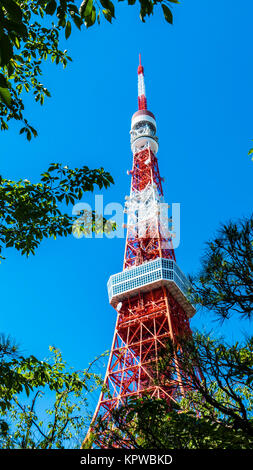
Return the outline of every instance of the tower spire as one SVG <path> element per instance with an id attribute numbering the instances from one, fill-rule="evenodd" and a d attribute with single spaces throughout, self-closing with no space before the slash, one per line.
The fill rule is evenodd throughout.
<path id="1" fill-rule="evenodd" d="M 147 110 L 147 102 L 145 89 L 144 74 L 144 69 L 141 63 L 141 54 L 139 54 L 139 58 L 138 75 L 138 109 L 141 110 Z"/>

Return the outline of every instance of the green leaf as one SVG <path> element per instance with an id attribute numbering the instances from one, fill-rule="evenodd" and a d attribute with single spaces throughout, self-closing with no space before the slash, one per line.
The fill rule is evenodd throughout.
<path id="1" fill-rule="evenodd" d="M 81 18 L 85 18 L 91 14 L 93 5 L 93 0 L 84 0 L 81 5 L 80 8 L 80 12 Z"/>
<path id="2" fill-rule="evenodd" d="M 164 13 L 165 20 L 171 24 L 173 24 L 173 16 L 171 10 L 166 6 L 168 5 L 162 4 L 163 13 Z"/>
<path id="3" fill-rule="evenodd" d="M 115 19 L 115 9 L 113 3 L 109 0 L 100 0 L 101 5 L 105 8 L 103 9 L 109 10 L 109 11 L 111 15 L 111 17 L 114 17 Z"/>
<path id="4" fill-rule="evenodd" d="M 2 101 L 8 106 L 10 106 L 11 102 L 11 95 L 9 90 L 7 89 L 9 88 L 4 88 L 0 87 L 0 97 L 1 101 Z"/>
<path id="5" fill-rule="evenodd" d="M 8 83 L 5 77 L 1 74 L 0 75 L 0 98 L 8 107 L 11 103 L 12 97 L 11 99 L 11 94 L 8 88 Z"/>
<path id="6" fill-rule="evenodd" d="M 46 13 L 50 15 L 53 15 L 57 7 L 57 4 L 55 0 L 50 0 L 47 4 L 47 5 L 45 9 Z"/>
<path id="7" fill-rule="evenodd" d="M 92 10 L 90 15 L 89 16 L 85 18 L 85 24 L 87 28 L 91 26 L 95 23 L 96 17 L 96 10 L 94 6 L 92 6 Z"/>
<path id="8" fill-rule="evenodd" d="M 67 21 L 65 29 L 65 38 L 68 39 L 71 33 L 71 25 L 70 21 Z"/>
<path id="9" fill-rule="evenodd" d="M 6 88 L 8 87 L 8 83 L 7 80 L 3 74 L 0 74 L 0 86 Z"/>
<path id="10" fill-rule="evenodd" d="M 1 0 L 1 2 L 3 5 L 6 11 L 9 18 L 16 22 L 17 22 L 21 23 L 23 15 L 22 10 L 18 4 L 15 1 L 11 0 Z"/>
<path id="11" fill-rule="evenodd" d="M 38 132 L 35 130 L 37 129 L 35 129 L 31 126 L 30 125 L 30 129 L 34 137 L 37 137 L 38 136 Z"/>
<path id="12" fill-rule="evenodd" d="M 73 15 L 72 18 L 75 24 L 79 30 L 80 30 L 83 23 L 82 18 L 81 20 L 80 16 L 76 15 Z M 68 60 L 72 60 L 69 56 L 68 59 Z"/>
<path id="13" fill-rule="evenodd" d="M 14 21 L 6 20 L 5 25 L 9 33 L 13 33 L 18 36 L 24 37 L 27 36 L 28 33 L 25 24 L 21 23 L 17 23 Z"/>
<path id="14" fill-rule="evenodd" d="M 104 16 L 107 20 L 108 21 L 111 23 L 112 22 L 112 18 L 111 13 L 109 10 L 105 9 L 103 9 L 102 12 Z"/>
<path id="15" fill-rule="evenodd" d="M 12 45 L 9 38 L 4 33 L 0 39 L 0 64 L 2 67 L 8 64 L 9 60 L 12 58 L 13 54 L 13 50 Z"/>
<path id="16" fill-rule="evenodd" d="M 8 130 L 8 126 L 6 122 L 1 118 L 1 130 Z"/>
<path id="17" fill-rule="evenodd" d="M 68 5 L 68 7 L 70 14 L 74 14 L 72 13 L 78 14 L 79 12 L 78 7 L 75 5 Z"/>

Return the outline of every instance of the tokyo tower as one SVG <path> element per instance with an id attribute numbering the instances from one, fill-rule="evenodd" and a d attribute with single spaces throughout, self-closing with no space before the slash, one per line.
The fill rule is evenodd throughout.
<path id="1" fill-rule="evenodd" d="M 144 70 L 140 59 L 138 70 L 138 111 L 133 114 L 131 122 L 131 147 L 133 158 L 130 195 L 126 196 L 125 211 L 127 215 L 127 232 L 123 268 L 121 272 L 111 275 L 108 282 L 108 292 L 110 304 L 114 307 L 117 315 L 115 330 L 102 392 L 93 419 L 93 423 L 99 415 L 104 420 L 110 420 L 111 412 L 125 403 L 130 397 L 140 397 L 145 394 L 155 398 L 161 398 L 169 402 L 179 394 L 184 395 L 183 382 L 180 378 L 180 367 L 176 365 L 176 376 L 168 375 L 168 382 L 159 381 L 158 363 L 161 351 L 171 339 L 172 341 L 181 336 L 191 335 L 189 320 L 194 314 L 195 310 L 186 297 L 189 282 L 176 263 L 171 234 L 168 229 L 168 224 L 162 215 L 162 209 L 164 202 L 162 184 L 157 160 L 158 144 L 156 121 L 154 114 L 148 111 L 144 79 Z"/>

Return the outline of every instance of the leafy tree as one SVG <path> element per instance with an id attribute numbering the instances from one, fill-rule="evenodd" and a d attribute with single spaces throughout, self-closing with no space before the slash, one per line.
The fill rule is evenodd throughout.
<path id="1" fill-rule="evenodd" d="M 0 408 L 2 412 L 5 412 L 8 407 L 10 407 L 10 403 L 12 396 L 12 390 L 21 390 L 23 385 L 22 379 L 19 381 L 18 375 L 10 368 L 8 364 L 17 359 L 17 347 L 13 341 L 11 341 L 9 337 L 5 337 L 2 333 L 0 336 L 0 373 L 1 377 L 0 386 Z M 0 419 L 0 436 L 6 434 L 8 429 L 8 425 L 4 419 Z M 12 388 L 8 385 L 12 382 Z"/>
<path id="2" fill-rule="evenodd" d="M 252 154 L 253 156 L 253 148 L 252 148 L 248 151 L 248 155 L 251 156 L 252 156 L 251 160 L 252 159 L 253 161 L 253 157 Z"/>
<path id="3" fill-rule="evenodd" d="M 207 243 L 207 250 L 202 262 L 202 268 L 200 273 L 192 279 L 191 300 L 193 304 L 203 307 L 212 312 L 222 320 L 230 318 L 235 313 L 239 314 L 241 318 L 252 319 L 253 308 L 253 215 L 237 222 L 232 222 L 222 225 L 216 237 Z"/>
<path id="4" fill-rule="evenodd" d="M 113 412 L 110 424 L 98 419 L 88 442 L 86 440 L 86 447 L 103 442 L 109 448 L 117 447 L 151 449 L 253 449 L 253 338 L 249 338 L 243 345 L 235 344 L 231 346 L 226 344 L 222 341 L 197 333 L 191 340 L 187 339 L 180 349 L 171 343 L 161 357 L 160 368 L 162 380 L 166 381 L 174 366 L 173 356 L 176 352 L 179 362 L 186 394 L 175 402 L 150 398 L 148 395 L 140 398 L 131 399 L 123 406 Z M 198 368 L 202 371 L 202 381 L 199 376 Z M 193 370 L 192 363 L 197 367 Z"/>
<path id="5" fill-rule="evenodd" d="M 73 25 L 80 30 L 84 25 L 88 28 L 96 23 L 100 24 L 101 15 L 110 23 L 115 16 L 115 6 L 111 0 L 83 0 L 79 9 L 75 4 L 74 0 L 0 0 L 0 108 L 1 130 L 7 130 L 11 119 L 23 123 L 19 133 L 24 133 L 28 140 L 37 136 L 37 132 L 24 115 L 24 103 L 22 97 L 24 92 L 32 93 L 36 101 L 43 105 L 45 97 L 50 97 L 50 93 L 46 86 L 41 83 L 42 67 L 43 62 L 50 58 L 52 62 L 66 66 L 71 59 L 66 50 L 62 50 L 60 44 L 61 38 L 65 36 L 66 40 L 70 37 Z M 139 0 L 140 6 L 140 17 L 142 21 L 152 14 L 155 6 L 161 6 L 165 18 L 169 23 L 173 23 L 173 15 L 168 5 L 180 2 L 176 0 Z M 133 5 L 136 0 L 128 0 L 128 5 Z"/>
<path id="6" fill-rule="evenodd" d="M 91 231 L 100 232 L 109 232 L 116 229 L 115 224 L 105 219 L 92 211 L 84 211 L 78 215 L 79 222 L 77 225 L 77 215 L 68 215 L 64 210 L 69 203 L 74 204 L 88 191 L 93 191 L 94 187 L 103 188 L 108 188 L 113 182 L 111 175 L 102 168 L 91 170 L 86 166 L 79 168 L 71 169 L 58 163 L 52 163 L 47 172 L 42 173 L 40 183 L 32 183 L 27 180 L 13 181 L 5 179 L 0 176 L 0 254 L 4 248 L 13 247 L 23 254 L 35 254 L 35 250 L 45 237 L 67 236 L 74 230 L 86 234 Z"/>
<path id="7" fill-rule="evenodd" d="M 50 357 L 41 362 L 33 356 L 24 357 L 19 354 L 17 349 L 7 342 L 1 341 L 0 346 L 0 415 L 1 419 L 0 446 L 5 449 L 27 448 L 36 449 L 76 448 L 80 448 L 79 431 L 85 429 L 90 420 L 88 395 L 100 384 L 101 378 L 96 374 L 91 372 L 91 368 L 77 372 L 69 369 L 63 360 L 60 351 L 53 347 L 50 348 Z"/>

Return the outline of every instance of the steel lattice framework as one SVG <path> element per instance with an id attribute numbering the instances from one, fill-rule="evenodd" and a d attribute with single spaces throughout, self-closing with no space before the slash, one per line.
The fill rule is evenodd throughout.
<path id="1" fill-rule="evenodd" d="M 104 390 L 101 394 L 93 420 L 100 416 L 105 420 L 109 420 L 112 410 L 122 405 L 131 397 L 138 397 L 148 393 L 151 397 L 164 398 L 170 402 L 185 394 L 179 363 L 175 363 L 173 369 L 177 372 L 173 374 L 168 371 L 166 382 L 159 381 L 158 362 L 161 350 L 165 347 L 169 339 L 174 341 L 181 336 L 191 335 L 189 319 L 196 312 L 186 297 L 188 281 L 177 266 L 171 236 L 168 227 L 168 219 L 162 215 L 163 199 L 162 179 L 160 175 L 156 154 L 158 150 L 158 140 L 156 136 L 156 123 L 154 115 L 147 108 L 143 67 L 140 62 L 138 69 L 138 111 L 132 116 L 131 131 L 131 147 L 133 154 L 133 164 L 131 172 L 131 189 L 130 196 L 126 197 L 125 211 L 127 215 L 127 232 L 123 271 L 110 277 L 108 284 L 109 299 L 117 313 L 117 317 L 113 341 L 104 383 Z M 101 439 L 101 448 L 106 446 Z"/>

